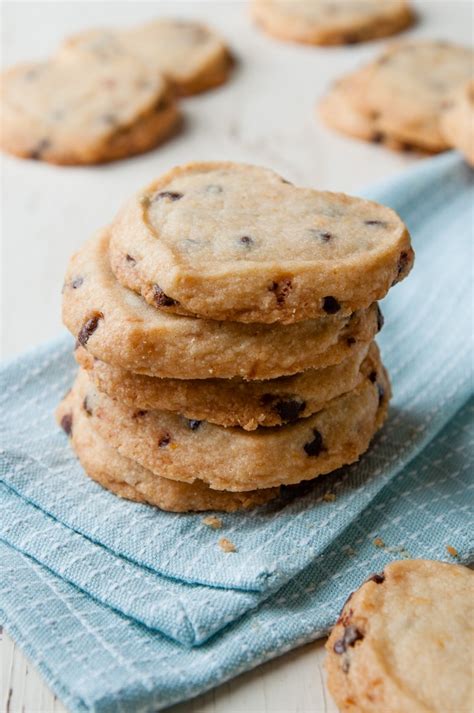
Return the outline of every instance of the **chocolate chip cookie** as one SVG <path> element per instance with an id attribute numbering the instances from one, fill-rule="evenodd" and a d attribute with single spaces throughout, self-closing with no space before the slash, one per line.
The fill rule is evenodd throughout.
<path id="1" fill-rule="evenodd" d="M 350 44 L 382 37 L 394 34 L 408 27 L 414 21 L 414 14 L 407 0 L 253 0 L 252 9 L 255 20 L 270 34 L 281 39 L 317 45 L 327 45 Z"/>
<path id="2" fill-rule="evenodd" d="M 162 311 L 196 315 L 215 320 L 285 324 L 332 315 L 347 315 L 383 297 L 393 284 L 403 279 L 411 269 L 413 257 L 409 233 L 395 211 L 373 202 L 344 195 L 294 187 L 272 171 L 260 167 L 231 163 L 193 163 L 176 168 L 155 181 L 126 204 L 111 226 L 110 258 L 113 271 L 121 284 L 138 292 L 151 304 Z"/>
<path id="3" fill-rule="evenodd" d="M 441 115 L 452 94 L 472 77 L 474 54 L 471 50 L 450 43 L 424 40 L 412 41 L 390 45 L 379 58 L 335 86 L 321 104 L 321 115 L 328 124 L 344 132 L 403 148 L 416 148 L 429 152 L 443 151 L 450 146 L 441 128 Z M 349 106 L 349 119 L 345 118 L 340 112 Z"/>
<path id="4" fill-rule="evenodd" d="M 341 713 L 448 713 L 471 713 L 474 696 L 472 670 L 472 653 L 474 648 L 473 611 L 474 572 L 460 565 L 424 560 L 404 560 L 390 563 L 382 573 L 373 575 L 348 599 L 327 643 L 327 659 L 328 685 Z"/>
<path id="5" fill-rule="evenodd" d="M 348 317 L 329 315 L 321 319 L 304 321 L 288 325 L 244 324 L 233 322 L 220 322 L 170 314 L 149 305 L 140 297 L 117 282 L 110 268 L 108 250 L 110 233 L 105 229 L 87 243 L 69 262 L 63 290 L 63 321 L 79 344 L 100 360 L 126 370 L 151 376 L 185 379 L 230 378 L 236 376 L 246 379 L 268 379 L 296 373 L 308 368 L 320 368 L 339 363 L 349 356 L 355 344 L 362 342 L 369 344 L 381 326 L 381 317 L 377 303 Z"/>
<path id="6" fill-rule="evenodd" d="M 207 27 L 198 22 L 176 19 L 159 19 L 131 29 L 96 29 L 86 31 L 68 39 L 59 51 L 62 56 L 92 55 L 105 64 L 113 64 L 117 57 L 131 56 L 139 59 L 153 73 L 157 75 L 163 74 L 181 95 L 193 94 L 207 90 L 224 82 L 228 76 L 232 63 L 230 52 L 219 36 Z"/>
<path id="7" fill-rule="evenodd" d="M 91 57 L 53 59 L 47 62 L 23 64 L 6 71 L 1 77 L 0 96 L 2 131 L 0 142 L 2 149 L 17 156 L 62 164 L 90 164 L 114 160 L 149 150 L 175 131 L 179 123 L 179 114 L 167 81 L 157 73 L 150 74 L 145 65 L 132 58 L 116 57 L 113 62 L 106 63 Z"/>
<path id="8" fill-rule="evenodd" d="M 385 419 L 390 395 L 390 387 L 387 375 L 377 356 L 363 364 L 364 377 L 353 390 L 328 402 L 323 410 L 293 424 L 274 428 L 262 428 L 249 432 L 239 428 L 226 428 L 203 421 L 190 420 L 182 416 L 164 411 L 148 411 L 131 408 L 98 391 L 84 371 L 80 370 L 74 388 L 89 416 L 92 428 L 122 455 L 134 461 L 159 476 L 190 483 L 200 479 L 216 490 L 243 491 L 296 483 L 313 478 L 358 460 Z"/>
<path id="9" fill-rule="evenodd" d="M 474 167 L 474 79 L 459 89 L 446 103 L 441 118 L 441 128 L 444 136 L 449 145 L 459 150 L 470 164 Z"/>
<path id="10" fill-rule="evenodd" d="M 231 512 L 261 505 L 278 496 L 279 488 L 265 489 L 241 493 L 237 492 L 213 491 L 202 481 L 196 480 L 191 484 L 160 477 L 121 455 L 96 433 L 90 423 L 88 403 L 80 401 L 77 391 L 73 390 L 63 400 L 57 410 L 57 421 L 71 439 L 71 444 L 87 474 L 105 488 L 126 499 L 150 504 L 171 512 L 181 512 L 215 510 Z"/>

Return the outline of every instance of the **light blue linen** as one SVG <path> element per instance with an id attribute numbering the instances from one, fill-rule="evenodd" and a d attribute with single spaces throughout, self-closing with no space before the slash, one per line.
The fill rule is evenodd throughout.
<path id="1" fill-rule="evenodd" d="M 313 637 L 330 625 L 349 590 L 405 548 L 411 555 L 448 559 L 447 544 L 457 549 L 463 562 L 471 558 L 474 544 L 469 528 L 469 453 L 473 408 L 465 405 L 471 394 L 472 298 L 470 270 L 473 233 L 473 174 L 454 153 L 424 161 L 388 184 L 364 193 L 397 209 L 409 226 L 417 256 L 415 268 L 407 280 L 393 289 L 382 305 L 387 322 L 378 340 L 393 383 L 394 395 L 388 423 L 360 463 L 318 480 L 298 498 L 289 497 L 251 513 L 224 515 L 224 528 L 219 533 L 202 525 L 202 515 L 175 515 L 117 499 L 84 476 L 51 414 L 73 377 L 72 341 L 66 336 L 6 365 L 1 372 L 0 555 L 1 564 L 0 603 L 4 623 L 73 711 L 154 710 L 190 696 Z M 237 544 L 238 553 L 224 554 L 216 544 L 221 535 Z M 378 535 L 393 549 L 376 549 L 371 542 Z M 328 490 L 337 497 L 333 503 L 322 499 Z"/>

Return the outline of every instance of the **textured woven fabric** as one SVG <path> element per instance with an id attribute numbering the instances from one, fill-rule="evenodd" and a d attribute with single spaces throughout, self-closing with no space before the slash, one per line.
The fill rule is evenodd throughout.
<path id="1" fill-rule="evenodd" d="M 215 531 L 203 526 L 202 515 L 175 515 L 120 500 L 86 478 L 71 453 L 65 437 L 55 426 L 52 411 L 73 377 L 72 341 L 66 336 L 5 366 L 0 376 L 1 419 L 0 512 L 1 567 L 0 604 L 5 625 L 42 670 L 51 685 L 73 710 L 154 710 L 190 696 L 317 635 L 330 625 L 349 590 L 388 560 L 406 555 L 449 559 L 445 546 L 456 547 L 463 562 L 470 559 L 473 547 L 469 532 L 469 427 L 473 407 L 464 406 L 471 395 L 471 315 L 472 173 L 455 155 L 444 155 L 421 163 L 396 180 L 365 194 L 394 207 L 409 225 L 417 256 L 415 268 L 407 281 L 394 288 L 382 306 L 387 321 L 378 341 L 393 381 L 394 397 L 388 422 L 360 463 L 304 487 L 298 498 L 292 496 L 248 514 L 223 515 L 223 530 Z M 239 552 L 224 554 L 216 544 L 221 535 L 235 542 Z M 380 537 L 387 547 L 375 548 L 373 538 Z M 322 498 L 331 491 L 335 501 Z"/>

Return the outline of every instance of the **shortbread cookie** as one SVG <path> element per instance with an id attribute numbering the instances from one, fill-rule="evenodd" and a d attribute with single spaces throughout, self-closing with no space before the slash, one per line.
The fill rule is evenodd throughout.
<path id="1" fill-rule="evenodd" d="M 382 144 L 388 148 L 400 151 L 422 150 L 408 141 L 401 141 L 388 134 L 380 125 L 377 113 L 371 113 L 360 106 L 360 100 L 366 69 L 362 69 L 355 73 L 335 82 L 328 92 L 318 104 L 318 114 L 329 127 L 354 137 L 377 144 Z M 425 150 L 423 153 L 430 153 Z"/>
<path id="2" fill-rule="evenodd" d="M 442 115 L 441 122 L 442 131 L 449 145 L 459 150 L 470 164 L 474 167 L 474 79 L 462 87 L 447 105 Z"/>
<path id="3" fill-rule="evenodd" d="M 356 461 L 368 447 L 371 439 L 385 418 L 390 390 L 388 378 L 378 358 L 364 364 L 365 378 L 351 391 L 327 403 L 325 408 L 314 415 L 282 427 L 259 429 L 251 432 L 238 428 L 226 428 L 203 421 L 189 420 L 184 417 L 165 411 L 147 411 L 130 408 L 102 393 L 98 392 L 84 371 L 80 371 L 75 387 L 90 417 L 92 426 L 104 439 L 122 455 L 133 460 L 160 476 L 191 483 L 200 478 L 216 490 L 242 491 L 298 483 Z"/>
<path id="4" fill-rule="evenodd" d="M 395 212 L 376 203 L 344 195 L 294 187 L 269 169 L 234 163 L 194 163 L 175 168 L 156 181 L 126 204 L 111 227 L 110 260 L 115 274 L 123 285 L 140 292 L 147 301 L 162 310 L 216 319 L 268 323 L 290 323 L 335 314 L 346 314 L 365 307 L 384 296 L 393 284 L 404 278 L 411 269 L 413 257 L 408 230 Z"/>
<path id="5" fill-rule="evenodd" d="M 67 271 L 63 297 L 63 321 L 79 343 L 100 360 L 133 372 L 154 376 L 187 379 L 226 378 L 237 376 L 247 379 L 266 379 L 336 364 L 348 357 L 357 342 L 370 342 L 381 325 L 381 316 L 376 304 L 347 318 L 340 318 L 336 315 L 286 326 L 244 324 L 203 320 L 165 313 L 150 306 L 141 298 L 117 282 L 110 268 L 108 257 L 109 234 L 105 229 L 85 245 L 71 260 Z"/>
<path id="6" fill-rule="evenodd" d="M 104 63 L 113 63 L 117 56 L 130 55 L 136 57 L 150 69 L 158 74 L 164 74 L 172 83 L 180 94 L 188 95 L 204 91 L 225 82 L 232 64 L 231 56 L 223 41 L 207 27 L 194 21 L 161 19 L 128 30 L 108 29 L 89 30 L 68 39 L 60 50 L 61 55 L 76 55 L 91 54 Z"/>
<path id="7" fill-rule="evenodd" d="M 168 511 L 177 512 L 216 510 L 229 512 L 261 505 L 279 496 L 279 488 L 242 492 L 213 491 L 202 481 L 196 480 L 191 484 L 159 477 L 132 461 L 122 456 L 95 432 L 91 425 L 88 412 L 76 393 L 72 390 L 59 406 L 57 412 L 57 420 L 70 437 L 72 446 L 87 474 L 105 488 L 126 499 L 151 504 Z"/>
<path id="8" fill-rule="evenodd" d="M 38 159 L 59 164 L 90 164 L 118 159 L 152 149 L 178 127 L 179 115 L 167 81 L 156 73 L 150 74 L 145 65 L 132 58 L 116 58 L 113 62 L 104 63 L 91 57 L 19 65 L 5 72 L 1 79 L 0 96 L 2 131 L 0 142 L 3 149 L 20 157 Z"/>
<path id="9" fill-rule="evenodd" d="M 403 560 L 390 563 L 381 574 L 372 575 L 347 601 L 326 645 L 328 653 L 326 662 L 329 688 L 341 713 L 471 713 L 474 699 L 473 678 L 474 622 L 474 573 L 461 565 L 424 560 Z"/>
<path id="10" fill-rule="evenodd" d="M 339 364 L 320 369 L 309 369 L 293 376 L 265 381 L 244 381 L 238 378 L 196 380 L 161 379 L 132 373 L 97 360 L 82 347 L 75 350 L 76 361 L 85 369 L 97 388 L 123 404 L 139 410 L 164 410 L 179 413 L 191 420 L 203 420 L 223 426 L 240 426 L 247 430 L 253 430 L 260 426 L 274 426 L 292 422 L 321 410 L 328 401 L 354 388 L 363 377 L 360 368 L 370 346 L 365 343 L 354 344 L 348 358 Z M 374 342 L 371 346 L 372 357 L 378 353 Z"/>
<path id="11" fill-rule="evenodd" d="M 440 122 L 442 111 L 455 91 L 472 77 L 474 54 L 471 50 L 444 42 L 426 41 L 419 40 L 392 45 L 386 49 L 380 58 L 350 77 L 342 84 L 335 87 L 340 102 L 342 92 L 344 101 L 350 105 L 352 120 L 346 121 L 335 113 L 333 89 L 329 94 L 333 96 L 332 105 L 330 99 L 322 101 L 322 113 L 328 123 L 348 133 L 357 133 L 366 121 L 370 124 L 379 141 L 394 141 L 430 152 L 442 151 L 449 147 L 441 129 Z M 356 125 L 353 115 L 362 117 Z"/>
<path id="12" fill-rule="evenodd" d="M 396 33 L 411 25 L 414 19 L 414 14 L 406 0 L 253 0 L 252 10 L 255 20 L 270 34 L 280 39 L 318 45 L 351 44 L 391 35 Z"/>

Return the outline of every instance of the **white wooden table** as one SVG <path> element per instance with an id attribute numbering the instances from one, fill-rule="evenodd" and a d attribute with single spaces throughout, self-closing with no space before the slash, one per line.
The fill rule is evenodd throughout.
<path id="1" fill-rule="evenodd" d="M 111 0 L 92 2 L 8 2 L 3 4 L 2 41 L 5 64 L 47 56 L 65 35 L 90 26 L 133 24 L 163 14 L 202 18 L 224 34 L 240 61 L 232 80 L 222 89 L 182 102 L 187 124 L 184 133 L 158 150 L 144 156 L 97 168 L 58 168 L 39 163 L 6 158 L 2 159 L 2 354 L 7 358 L 60 332 L 60 292 L 67 258 L 93 231 L 110 220 L 124 199 L 170 166 L 192 160 L 228 159 L 262 164 L 273 168 L 297 184 L 350 192 L 399 171 L 418 158 L 400 154 L 331 133 L 315 119 L 314 105 L 333 79 L 374 55 L 382 42 L 339 48 L 312 48 L 281 43 L 264 36 L 250 24 L 243 2 L 178 2 L 144 2 Z M 223 685 L 196 700 L 176 706 L 173 712 L 232 713 L 330 713 L 336 710 L 325 689 L 322 670 L 323 652 L 322 641 L 302 648 Z M 4 631 L 0 641 L 1 672 L 0 711 L 11 713 L 57 713 L 65 710 Z M 422 20 L 412 34 L 469 43 L 471 39 L 472 6 L 469 0 L 434 0 L 416 3 Z"/>

